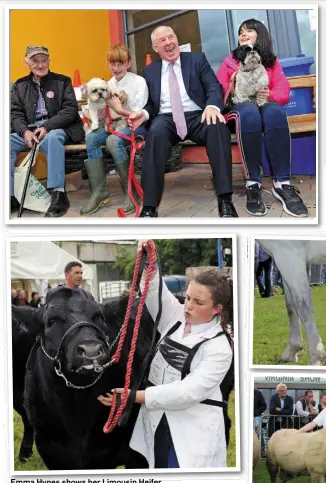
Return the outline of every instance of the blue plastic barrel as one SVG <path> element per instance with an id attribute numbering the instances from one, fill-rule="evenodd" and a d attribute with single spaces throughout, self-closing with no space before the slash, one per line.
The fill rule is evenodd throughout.
<path id="1" fill-rule="evenodd" d="M 290 99 L 288 104 L 283 107 L 288 115 L 308 114 L 313 112 L 312 88 L 299 88 L 291 89 L 290 94 Z M 310 74 L 310 67 L 314 62 L 314 58 L 310 56 L 305 56 L 304 54 L 300 54 L 295 57 L 285 58 L 279 60 L 286 77 L 301 76 Z"/>

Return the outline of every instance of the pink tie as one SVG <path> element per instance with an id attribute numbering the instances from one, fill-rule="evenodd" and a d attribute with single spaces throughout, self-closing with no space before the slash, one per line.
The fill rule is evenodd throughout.
<path id="1" fill-rule="evenodd" d="M 179 86 L 176 75 L 174 69 L 174 64 L 172 61 L 169 65 L 169 84 L 171 105 L 171 109 L 174 122 L 176 126 L 177 133 L 182 140 L 186 137 L 187 133 L 187 127 L 184 113 L 182 105 L 180 91 Z"/>
<path id="2" fill-rule="evenodd" d="M 191 332 L 191 324 L 187 323 L 186 323 L 184 331 L 184 336 L 185 336 Z"/>

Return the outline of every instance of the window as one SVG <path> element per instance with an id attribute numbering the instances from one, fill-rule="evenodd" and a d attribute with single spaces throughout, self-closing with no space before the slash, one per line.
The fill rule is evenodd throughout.
<path id="1" fill-rule="evenodd" d="M 314 64 L 310 68 L 310 74 L 316 73 L 316 27 L 317 21 L 314 14 L 315 12 L 312 10 L 296 10 L 296 15 L 299 33 L 301 48 L 301 52 L 307 56 L 312 56 L 314 59 Z"/>
<path id="2" fill-rule="evenodd" d="M 159 58 L 157 54 L 153 51 L 150 36 L 155 27 L 162 25 L 171 26 L 178 36 L 179 44 L 183 46 L 189 44 L 192 52 L 205 52 L 207 58 L 215 73 L 225 56 L 236 47 L 238 40 L 238 27 L 246 19 L 255 18 L 263 22 L 272 35 L 274 53 L 281 58 L 295 56 L 301 53 L 316 58 L 316 21 L 313 10 L 300 10 L 252 9 L 230 10 L 214 9 L 203 10 L 125 10 L 126 37 L 132 56 L 132 71 L 141 75 L 145 65 L 146 54 L 150 54 L 153 61 Z M 316 73 L 315 63 L 311 68 L 311 73 Z"/>
<path id="3" fill-rule="evenodd" d="M 178 37 L 180 46 L 189 46 L 192 52 L 204 52 L 215 73 L 223 59 L 230 51 L 227 29 L 225 10 L 199 10 L 197 11 L 189 11 L 180 15 L 175 11 L 127 11 L 127 17 L 128 33 L 128 41 L 131 51 L 133 60 L 132 69 L 135 73 L 142 74 L 145 64 L 145 60 L 146 54 L 150 54 L 153 61 L 160 57 L 153 51 L 150 36 L 155 27 L 163 24 L 172 27 Z M 163 19 L 157 23 L 146 26 L 150 21 Z M 144 27 L 140 31 L 138 28 L 141 24 L 141 20 Z M 136 33 L 131 33 L 136 29 Z"/>
<path id="4" fill-rule="evenodd" d="M 231 15 L 233 30 L 233 39 L 235 46 L 238 44 L 238 29 L 242 22 L 249 19 L 253 18 L 262 22 L 263 22 L 267 29 L 269 30 L 269 27 L 267 15 L 267 10 L 231 10 Z"/>

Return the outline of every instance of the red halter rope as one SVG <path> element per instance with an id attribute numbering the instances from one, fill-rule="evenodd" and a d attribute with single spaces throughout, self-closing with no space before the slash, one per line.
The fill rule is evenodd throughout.
<path id="1" fill-rule="evenodd" d="M 133 333 L 126 371 L 124 389 L 121 404 L 117 412 L 116 409 L 116 401 L 117 397 L 116 393 L 113 393 L 113 397 L 112 404 L 108 420 L 103 428 L 103 433 L 108 433 L 113 431 L 128 402 L 129 389 L 130 385 L 132 367 L 141 318 L 143 309 L 149 286 L 149 283 L 156 260 L 155 247 L 153 243 L 149 241 L 148 243 L 150 250 L 150 259 L 146 276 L 144 289 L 141 296 L 136 315 Z M 130 315 L 136 292 L 135 290 L 138 277 L 139 270 L 142 254 L 140 250 L 137 255 L 128 304 L 124 321 L 122 327 L 120 337 L 116 351 L 112 358 L 114 363 L 118 363 L 120 359 L 122 348 L 125 338 L 128 326 Z"/>
<path id="2" fill-rule="evenodd" d="M 123 139 L 130 141 L 131 145 L 131 149 L 129 169 L 128 174 L 128 195 L 134 205 L 136 210 L 135 217 L 139 217 L 140 211 L 139 206 L 133 195 L 132 188 L 132 182 L 134 186 L 138 195 L 143 199 L 143 191 L 135 175 L 134 166 L 134 160 L 136 152 L 143 148 L 144 140 L 143 136 L 137 135 L 143 140 L 137 144 L 135 135 L 133 127 L 131 130 L 131 136 L 127 136 L 111 128 L 114 121 L 112 117 L 108 106 L 106 106 L 106 114 L 109 120 L 107 123 L 106 128 L 107 131 Z M 122 208 L 118 208 L 117 213 L 119 217 L 125 217 L 127 216 Z"/>

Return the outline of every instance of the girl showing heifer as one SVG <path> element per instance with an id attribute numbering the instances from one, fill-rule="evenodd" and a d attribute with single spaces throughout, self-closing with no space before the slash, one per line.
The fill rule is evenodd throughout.
<path id="1" fill-rule="evenodd" d="M 271 164 L 273 179 L 273 186 L 272 191 L 275 197 L 282 202 L 284 211 L 289 214 L 296 217 L 305 217 L 308 213 L 307 209 L 299 195 L 298 189 L 290 184 L 291 139 L 285 110 L 281 107 L 289 102 L 290 87 L 279 62 L 273 51 L 271 37 L 263 23 L 254 19 L 248 19 L 241 24 L 238 31 L 238 45 L 256 44 L 262 52 L 261 61 L 267 72 L 269 81 L 268 87 L 260 89 L 257 95 L 257 99 L 268 101 L 260 108 L 257 103 L 249 102 L 243 102 L 232 106 L 229 116 L 236 121 L 236 129 L 247 178 L 246 185 L 247 198 L 246 209 L 249 214 L 256 216 L 262 216 L 268 213 L 261 196 L 261 178 L 260 174 L 261 158 L 261 140 L 263 131 L 266 148 Z M 224 59 L 217 72 L 217 78 L 223 88 L 224 94 L 228 92 L 237 72 L 239 62 L 235 57 L 234 51 Z"/>
<path id="2" fill-rule="evenodd" d="M 217 271 L 209 270 L 196 276 L 190 281 L 186 294 L 185 305 L 181 304 L 167 288 L 164 281 L 162 291 L 162 312 L 158 327 L 160 338 L 151 363 L 147 388 L 136 392 L 135 402 L 142 404 L 129 446 L 145 456 L 151 468 L 185 468 L 226 467 L 226 451 L 229 428 L 226 407 L 226 401 L 233 386 L 233 354 L 230 333 L 232 322 L 229 318 L 232 301 L 232 286 L 226 277 Z M 156 267 L 152 273 L 146 300 L 146 305 L 154 321 L 159 308 L 158 298 L 160 279 L 159 271 Z M 112 405 L 112 395 L 108 394 L 98 398 L 101 403 L 108 406 Z M 138 250 L 146 249 L 148 261 L 150 256 L 150 250 L 147 241 L 139 241 Z M 122 394 L 124 389 L 118 388 L 115 392 Z M 144 286 L 144 275 L 140 285 L 142 290 Z"/>

